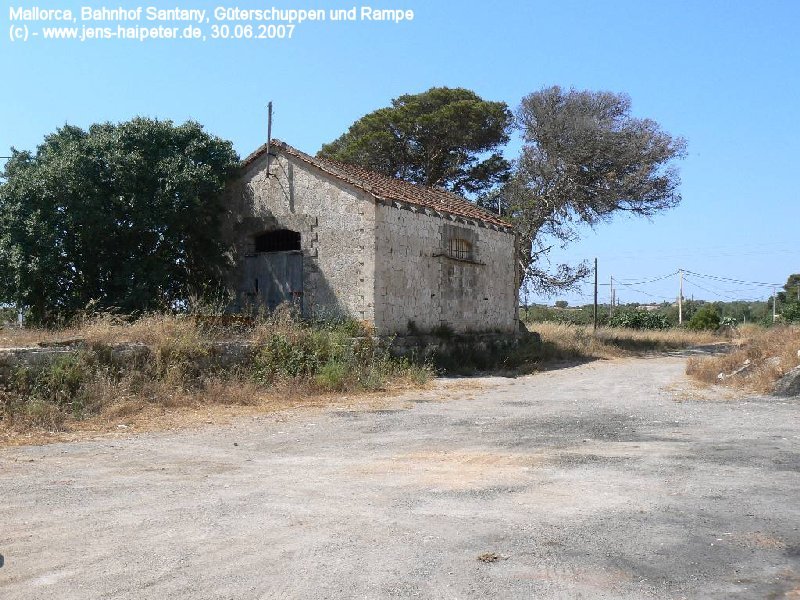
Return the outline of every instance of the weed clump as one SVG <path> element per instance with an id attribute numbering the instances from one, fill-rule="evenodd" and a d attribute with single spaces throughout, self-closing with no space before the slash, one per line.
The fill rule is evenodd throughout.
<path id="1" fill-rule="evenodd" d="M 271 385 L 289 379 L 300 379 L 313 382 L 320 391 L 350 391 L 379 389 L 387 375 L 397 366 L 397 360 L 390 357 L 366 328 L 352 320 L 308 325 L 298 324 L 290 328 L 280 325 L 270 332 L 264 339 L 253 359 L 252 373 L 255 380 L 264 385 Z"/>
<path id="2" fill-rule="evenodd" d="M 757 326 L 745 326 L 740 328 L 740 337 L 730 352 L 714 356 L 690 358 L 687 364 L 686 372 L 695 380 L 705 384 L 717 384 L 759 393 L 770 393 L 774 388 L 775 384 L 783 375 L 800 364 L 800 326 L 778 326 L 765 329 Z"/>
<path id="3" fill-rule="evenodd" d="M 49 363 L 37 368 L 18 367 L 13 370 L 4 390 L 0 395 L 2 400 L 4 419 L 22 428 L 35 427 L 57 430 L 61 429 L 68 416 L 80 418 L 93 410 L 92 399 L 87 392 L 87 384 L 93 376 L 93 367 L 90 355 L 82 352 L 77 354 L 65 353 Z"/>
<path id="4" fill-rule="evenodd" d="M 367 324 L 345 319 L 305 322 L 289 308 L 283 308 L 245 324 L 237 320 L 233 327 L 223 320 L 196 319 L 185 315 L 153 314 L 130 320 L 103 314 L 69 331 L 69 335 L 78 339 L 77 345 L 48 362 L 16 366 L 9 377 L 0 378 L 0 425 L 21 430 L 33 428 L 59 431 L 76 421 L 102 413 L 109 416 L 128 414 L 152 405 L 171 407 L 206 403 L 253 404 L 267 392 L 285 388 L 294 394 L 311 396 L 329 392 L 354 392 L 376 390 L 393 383 L 423 385 L 433 373 L 430 367 L 391 357 Z"/>

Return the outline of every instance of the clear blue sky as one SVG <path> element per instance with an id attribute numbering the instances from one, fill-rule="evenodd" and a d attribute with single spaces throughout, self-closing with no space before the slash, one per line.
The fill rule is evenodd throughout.
<path id="1" fill-rule="evenodd" d="M 665 130 L 688 139 L 689 156 L 680 163 L 683 201 L 680 207 L 649 220 L 621 217 L 585 233 L 581 241 L 553 254 L 554 262 L 599 258 L 601 280 L 648 280 L 684 268 L 700 273 L 750 281 L 782 283 L 791 272 L 800 272 L 800 210 L 797 162 L 800 152 L 800 1 L 771 1 L 472 1 L 446 2 L 405 0 L 369 4 L 378 8 L 412 8 L 416 17 L 409 23 L 305 23 L 298 26 L 292 40 L 163 41 L 9 41 L 8 2 L 0 13 L 0 62 L 5 92 L 0 97 L 0 155 L 10 148 L 34 149 L 46 134 L 67 123 L 86 127 L 97 121 L 119 121 L 142 115 L 177 121 L 196 119 L 213 133 L 231 140 L 242 157 L 266 140 L 266 101 L 275 104 L 274 135 L 311 154 L 340 134 L 356 119 L 399 95 L 444 85 L 471 88 L 487 99 L 505 101 L 514 109 L 524 95 L 550 85 L 628 93 L 636 116 L 654 118 Z M 697 298 L 767 298 L 770 289 L 688 276 L 685 294 Z M 619 289 L 622 302 L 675 298 L 677 276 L 658 282 Z M 214 9 L 225 1 L 133 2 L 108 2 L 108 8 L 146 6 Z M 82 3 L 74 0 L 30 2 L 12 0 L 11 6 L 71 7 L 77 12 Z M 286 1 L 279 8 L 352 8 L 348 3 Z M 239 0 L 226 6 L 265 8 L 270 3 Z M 520 144 L 514 141 L 507 152 L 513 158 Z M 581 302 L 580 294 L 566 294 L 571 303 Z M 582 301 L 591 301 L 588 284 Z"/>

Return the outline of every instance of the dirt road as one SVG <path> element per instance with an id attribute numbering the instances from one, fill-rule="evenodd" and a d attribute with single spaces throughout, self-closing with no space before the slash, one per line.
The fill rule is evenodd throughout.
<path id="1" fill-rule="evenodd" d="M 198 430 L 0 450 L 0 596 L 4 599 L 53 599 L 460 598 L 800 598 L 800 401 L 773 398 L 701 399 L 686 386 L 681 356 L 591 363 L 514 380 L 498 378 L 405 396 L 380 409 L 343 407 L 269 415 Z"/>

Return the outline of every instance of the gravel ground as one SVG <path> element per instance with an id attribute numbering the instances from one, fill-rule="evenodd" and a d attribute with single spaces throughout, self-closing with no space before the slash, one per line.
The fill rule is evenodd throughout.
<path id="1" fill-rule="evenodd" d="M 3 599 L 170 598 L 201 599 L 304 598 L 800 598 L 800 400 L 753 397 L 725 400 L 693 391 L 683 377 L 685 357 L 667 357 L 594 362 L 516 379 L 490 378 L 403 396 L 375 409 L 369 406 L 285 412 L 203 429 L 0 450 L 0 595 Z"/>

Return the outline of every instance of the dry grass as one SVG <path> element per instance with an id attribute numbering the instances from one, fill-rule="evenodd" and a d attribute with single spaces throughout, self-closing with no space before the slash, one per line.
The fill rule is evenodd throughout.
<path id="1" fill-rule="evenodd" d="M 0 327 L 0 348 L 35 347 L 41 342 L 45 342 L 53 339 L 53 332 L 48 330 L 10 327 Z"/>
<path id="2" fill-rule="evenodd" d="M 297 322 L 290 312 L 279 310 L 269 317 L 247 323 L 219 324 L 188 316 L 148 315 L 131 322 L 112 315 L 101 315 L 60 331 L 9 330 L 3 341 L 7 348 L 81 340 L 74 352 L 58 356 L 45 365 L 15 368 L 8 380 L 0 382 L 0 439 L 38 432 L 62 432 L 91 429 L 91 423 L 102 430 L 117 422 L 123 424 L 140 415 L 155 415 L 156 422 L 167 412 L 213 407 L 250 408 L 257 410 L 271 410 L 289 405 L 313 403 L 343 393 L 359 394 L 424 386 L 432 374 L 430 367 L 391 358 L 357 322 L 339 322 L 310 326 Z M 225 340 L 247 343 L 233 364 L 221 364 L 214 343 Z M 147 347 L 132 353 L 111 350 L 122 344 L 139 344 Z"/>
<path id="3" fill-rule="evenodd" d="M 687 373 L 696 380 L 705 384 L 718 384 L 760 393 L 770 393 L 779 378 L 800 363 L 800 327 L 794 326 L 775 327 L 766 329 L 755 326 L 741 327 L 741 337 L 735 341 L 735 346 L 731 352 L 721 355 L 706 357 L 691 358 L 687 365 Z M 742 371 L 734 375 L 730 375 L 745 366 Z"/>
<path id="4" fill-rule="evenodd" d="M 296 327 L 289 311 L 277 311 L 271 318 L 261 320 L 251 326 L 218 326 L 210 319 L 199 318 L 190 315 L 148 314 L 133 321 L 107 312 L 78 320 L 69 327 L 54 329 L 20 328 L 12 327 L 0 328 L 0 348 L 21 347 L 33 347 L 78 340 L 90 345 L 144 344 L 150 346 L 170 345 L 199 347 L 217 341 L 230 339 L 259 341 L 274 331 L 285 332 Z"/>
<path id="5" fill-rule="evenodd" d="M 151 402 L 136 396 L 120 397 L 93 416 L 79 420 L 59 415 L 59 427 L 36 426 L 24 427 L 0 423 L 0 447 L 74 441 L 98 436 L 109 437 L 125 437 L 135 434 L 153 431 L 174 431 L 200 428 L 211 425 L 220 425 L 242 418 L 286 420 L 296 413 L 330 408 L 367 410 L 393 408 L 407 408 L 411 405 L 404 399 L 404 394 L 411 389 L 416 394 L 435 394 L 435 388 L 427 385 L 422 388 L 416 383 L 401 378 L 392 381 L 380 392 L 343 393 L 339 392 L 319 392 L 284 382 L 269 389 L 246 384 L 240 385 L 233 382 L 218 382 L 202 392 L 175 394 L 170 401 Z"/>
<path id="6" fill-rule="evenodd" d="M 78 339 L 83 341 L 82 350 L 42 372 L 27 372 L 0 396 L 0 407 L 6 412 L 0 421 L 0 439 L 40 432 L 103 430 L 135 422 L 174 422 L 167 415 L 227 411 L 262 411 L 328 401 L 345 393 L 358 394 L 422 387 L 432 375 L 431 368 L 390 359 L 374 346 L 369 333 L 358 323 L 342 323 L 309 327 L 297 323 L 288 312 L 281 312 L 245 325 L 223 326 L 184 316 L 148 315 L 131 322 L 112 315 L 101 315 L 60 331 L 1 330 L 0 345 L 16 347 Z M 589 327 L 539 322 L 529 327 L 540 333 L 543 343 L 520 351 L 518 359 L 535 365 L 554 360 L 631 356 L 721 341 L 713 335 L 683 331 L 641 331 L 601 328 L 595 334 Z M 245 366 L 222 370 L 208 366 L 214 343 L 223 340 L 252 342 L 253 354 Z M 151 350 L 147 360 L 133 359 L 122 364 L 109 358 L 109 347 L 125 343 L 144 344 Z"/>
<path id="7" fill-rule="evenodd" d="M 203 387 L 192 391 L 183 390 L 154 382 L 148 387 L 149 394 L 132 391 L 126 386 L 109 387 L 97 398 L 98 412 L 78 419 L 48 403 L 37 401 L 36 414 L 11 421 L 0 419 L 0 446 L 49 443 L 75 440 L 97 435 L 127 435 L 138 432 L 185 429 L 225 423 L 237 418 L 269 415 L 281 411 L 317 409 L 334 406 L 351 407 L 355 405 L 381 408 L 393 398 L 409 390 L 420 390 L 430 387 L 414 378 L 399 376 L 386 382 L 385 387 L 379 391 L 333 392 L 287 380 L 279 382 L 268 388 L 243 380 L 209 379 Z"/>
<path id="8" fill-rule="evenodd" d="M 0 348 L 17 347 L 27 347 L 79 340 L 88 344 L 109 345 L 132 343 L 139 343 L 151 346 L 157 346 L 163 343 L 194 346 L 201 345 L 223 338 L 227 332 L 223 329 L 199 325 L 192 317 L 160 314 L 146 315 L 134 321 L 129 321 L 112 314 L 101 314 L 89 319 L 82 320 L 72 326 L 60 329 L 8 328 L 0 330 Z"/>
<path id="9" fill-rule="evenodd" d="M 541 322 L 527 324 L 530 330 L 538 332 L 545 347 L 545 358 L 566 359 L 598 358 L 607 359 L 686 348 L 701 345 L 725 342 L 724 338 L 708 332 L 695 332 L 683 329 L 655 330 L 641 330 L 601 327 L 594 332 L 591 327 L 563 323 Z"/>

